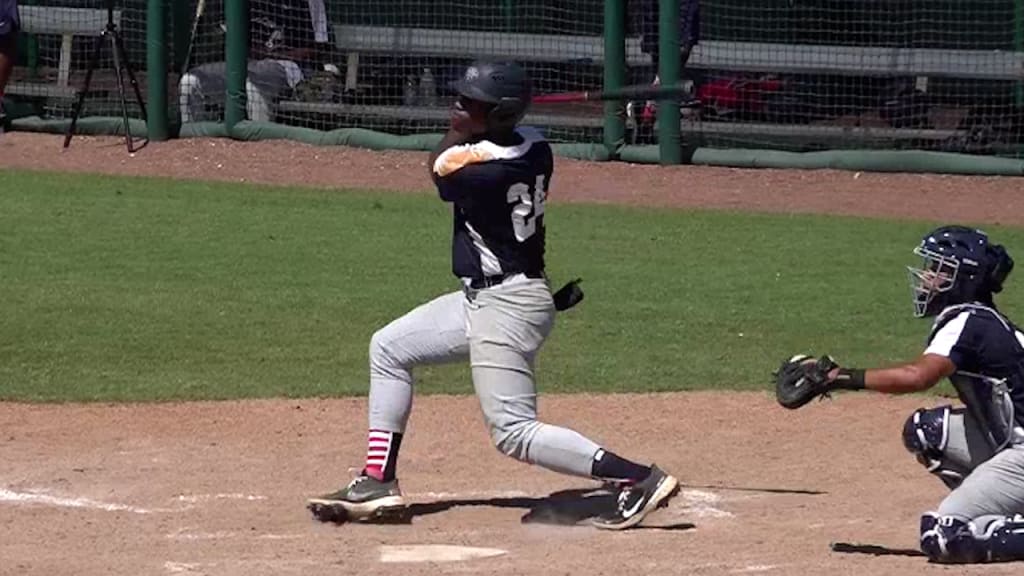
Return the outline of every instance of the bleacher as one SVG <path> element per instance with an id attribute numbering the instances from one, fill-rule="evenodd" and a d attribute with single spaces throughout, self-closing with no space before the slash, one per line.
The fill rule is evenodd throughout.
<path id="1" fill-rule="evenodd" d="M 107 22 L 107 11 L 103 9 L 77 8 L 23 5 L 19 7 L 22 29 L 25 33 L 35 35 L 52 35 L 61 37 L 60 52 L 56 77 L 50 78 L 30 79 L 9 83 L 6 89 L 6 93 L 13 96 L 65 100 L 73 100 L 77 94 L 76 88 L 70 85 L 70 76 L 73 68 L 86 68 L 87 62 L 74 63 L 72 59 L 74 37 L 96 38 L 101 35 Z M 114 10 L 114 24 L 119 25 L 121 18 L 121 11 Z"/>
<path id="2" fill-rule="evenodd" d="M 912 77 L 917 88 L 926 90 L 930 78 L 1024 81 L 1024 53 L 1004 51 L 813 45 L 720 41 L 708 40 L 696 45 L 686 68 L 725 72 L 853 76 L 866 77 Z M 337 50 L 345 55 L 345 88 L 353 91 L 360 83 L 360 55 L 389 54 L 442 58 L 474 57 L 514 59 L 523 62 L 589 64 L 599 68 L 604 62 L 604 39 L 600 36 L 577 36 L 369 26 L 334 25 Z M 383 118 L 444 119 L 448 114 L 442 108 L 286 101 L 279 104 L 282 112 L 351 115 Z M 526 120 L 543 125 L 599 127 L 603 121 L 600 116 L 549 114 L 529 116 Z M 902 129 L 874 129 L 873 134 L 881 138 L 944 139 L 953 135 L 950 130 Z M 627 67 L 651 66 L 650 57 L 641 51 L 639 38 L 626 38 Z M 787 126 L 775 128 L 790 132 L 804 131 L 839 136 L 852 133 L 848 127 Z M 700 122 L 699 129 L 705 132 L 735 133 L 741 127 L 727 122 Z M 698 129 L 693 121 L 688 121 L 687 129 Z"/>

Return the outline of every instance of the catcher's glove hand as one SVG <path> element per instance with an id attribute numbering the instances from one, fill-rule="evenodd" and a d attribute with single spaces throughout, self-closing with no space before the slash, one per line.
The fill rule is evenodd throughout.
<path id="1" fill-rule="evenodd" d="M 788 409 L 796 409 L 805 405 L 817 396 L 827 396 L 834 386 L 828 375 L 831 370 L 838 368 L 838 364 L 830 357 L 826 355 L 819 359 L 806 355 L 796 355 L 787 360 L 783 361 L 778 371 L 773 373 L 776 386 L 776 397 L 779 404 Z"/>

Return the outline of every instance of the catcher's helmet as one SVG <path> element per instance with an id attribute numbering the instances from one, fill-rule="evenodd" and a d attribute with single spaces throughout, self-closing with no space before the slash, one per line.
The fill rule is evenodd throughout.
<path id="1" fill-rule="evenodd" d="M 909 267 L 916 317 L 935 316 L 946 306 L 974 301 L 990 304 L 992 294 L 1000 292 L 1004 281 L 1013 268 L 1014 263 L 1002 245 L 990 243 L 986 233 L 976 229 L 956 225 L 940 227 L 925 235 L 920 244 L 914 249 L 914 253 L 925 260 L 922 268 Z"/>
<path id="2" fill-rule="evenodd" d="M 522 119 L 530 105 L 532 98 L 532 85 L 529 77 L 523 68 L 512 62 L 476 62 L 468 67 L 463 77 L 451 84 L 454 91 L 461 96 L 494 105 L 488 113 L 487 124 L 489 130 L 512 128 Z"/>

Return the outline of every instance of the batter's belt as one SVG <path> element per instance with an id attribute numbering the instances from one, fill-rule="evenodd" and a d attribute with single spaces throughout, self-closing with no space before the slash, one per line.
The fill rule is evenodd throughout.
<path id="1" fill-rule="evenodd" d="M 522 274 L 527 278 L 536 279 L 546 278 L 544 272 L 511 272 L 506 274 L 486 276 L 472 279 L 468 285 L 470 289 L 479 290 L 495 286 L 500 284 L 512 277 Z"/>

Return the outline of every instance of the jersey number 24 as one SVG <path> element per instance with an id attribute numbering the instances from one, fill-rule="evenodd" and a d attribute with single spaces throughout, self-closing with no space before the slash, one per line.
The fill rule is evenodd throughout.
<path id="1" fill-rule="evenodd" d="M 546 197 L 546 192 L 544 184 L 545 176 L 539 173 L 533 186 L 525 183 L 515 183 L 509 189 L 507 195 L 508 202 L 515 205 L 511 212 L 511 217 L 514 231 L 517 241 L 522 242 L 533 236 L 536 232 L 538 218 L 543 216 Z"/>

